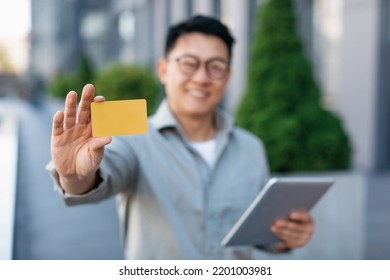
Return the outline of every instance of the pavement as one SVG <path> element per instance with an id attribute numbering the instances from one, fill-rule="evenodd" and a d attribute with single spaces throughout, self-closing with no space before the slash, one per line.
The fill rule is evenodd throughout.
<path id="1" fill-rule="evenodd" d="M 2 106 L 14 106 L 19 116 L 19 149 L 14 239 L 13 259 L 21 259 L 26 260 L 35 259 L 39 260 L 64 259 L 123 259 L 123 253 L 120 239 L 119 226 L 114 198 L 95 204 L 69 207 L 64 204 L 60 197 L 53 189 L 53 184 L 44 167 L 50 159 L 50 144 L 51 122 L 54 112 L 62 108 L 62 103 L 54 102 L 43 102 L 39 106 L 19 101 L 6 102 L 0 99 L 0 114 Z M 390 188 L 390 172 L 370 174 L 368 178 L 367 189 L 365 248 L 364 259 L 390 259 Z"/>

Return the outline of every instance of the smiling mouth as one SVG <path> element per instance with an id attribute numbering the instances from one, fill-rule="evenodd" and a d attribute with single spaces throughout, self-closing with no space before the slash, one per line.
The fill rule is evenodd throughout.
<path id="1" fill-rule="evenodd" d="M 199 91 L 189 91 L 189 93 L 188 91 L 189 95 L 197 98 L 205 98 L 209 95 L 205 92 Z"/>

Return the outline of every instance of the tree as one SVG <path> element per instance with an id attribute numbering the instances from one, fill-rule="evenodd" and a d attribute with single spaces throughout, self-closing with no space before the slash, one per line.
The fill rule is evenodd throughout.
<path id="1" fill-rule="evenodd" d="M 267 0 L 257 12 L 257 18 L 250 55 L 247 85 L 246 91 L 238 107 L 237 114 L 237 124 L 257 135 L 264 143 L 268 154 L 271 171 L 278 172 L 301 171 L 334 170 L 348 168 L 350 164 L 351 150 L 350 142 L 343 128 L 341 120 L 332 112 L 323 108 L 321 102 L 321 92 L 313 77 L 311 65 L 304 55 L 301 41 L 295 29 L 295 22 L 294 7 L 291 0 Z"/>

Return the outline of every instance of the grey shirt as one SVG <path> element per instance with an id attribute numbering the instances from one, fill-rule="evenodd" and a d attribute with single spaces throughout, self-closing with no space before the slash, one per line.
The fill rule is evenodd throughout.
<path id="1" fill-rule="evenodd" d="M 99 171 L 102 180 L 98 187 L 83 195 L 71 195 L 64 192 L 58 182 L 58 175 L 52 162 L 48 164 L 47 169 L 53 177 L 56 188 L 69 205 L 98 201 L 116 194 L 126 258 L 132 259 L 252 259 L 252 247 L 244 246 L 225 248 L 220 245 L 221 240 L 252 201 L 269 177 L 269 173 L 264 148 L 259 139 L 242 129 L 235 127 L 232 118 L 222 111 L 218 111 L 216 117 L 217 131 L 216 142 L 216 164 L 211 169 L 202 158 L 189 144 L 181 128 L 169 109 L 167 103 L 163 101 L 156 114 L 149 119 L 149 132 L 144 135 L 113 137 L 112 143 L 107 146 Z"/>

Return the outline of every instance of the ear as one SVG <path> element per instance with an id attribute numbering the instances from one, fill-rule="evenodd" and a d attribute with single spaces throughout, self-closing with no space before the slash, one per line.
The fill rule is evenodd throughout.
<path id="1" fill-rule="evenodd" d="M 159 59 L 156 66 L 157 70 L 157 72 L 160 82 L 164 85 L 166 81 L 167 65 L 167 60 L 164 58 L 160 58 L 162 59 Z"/>

